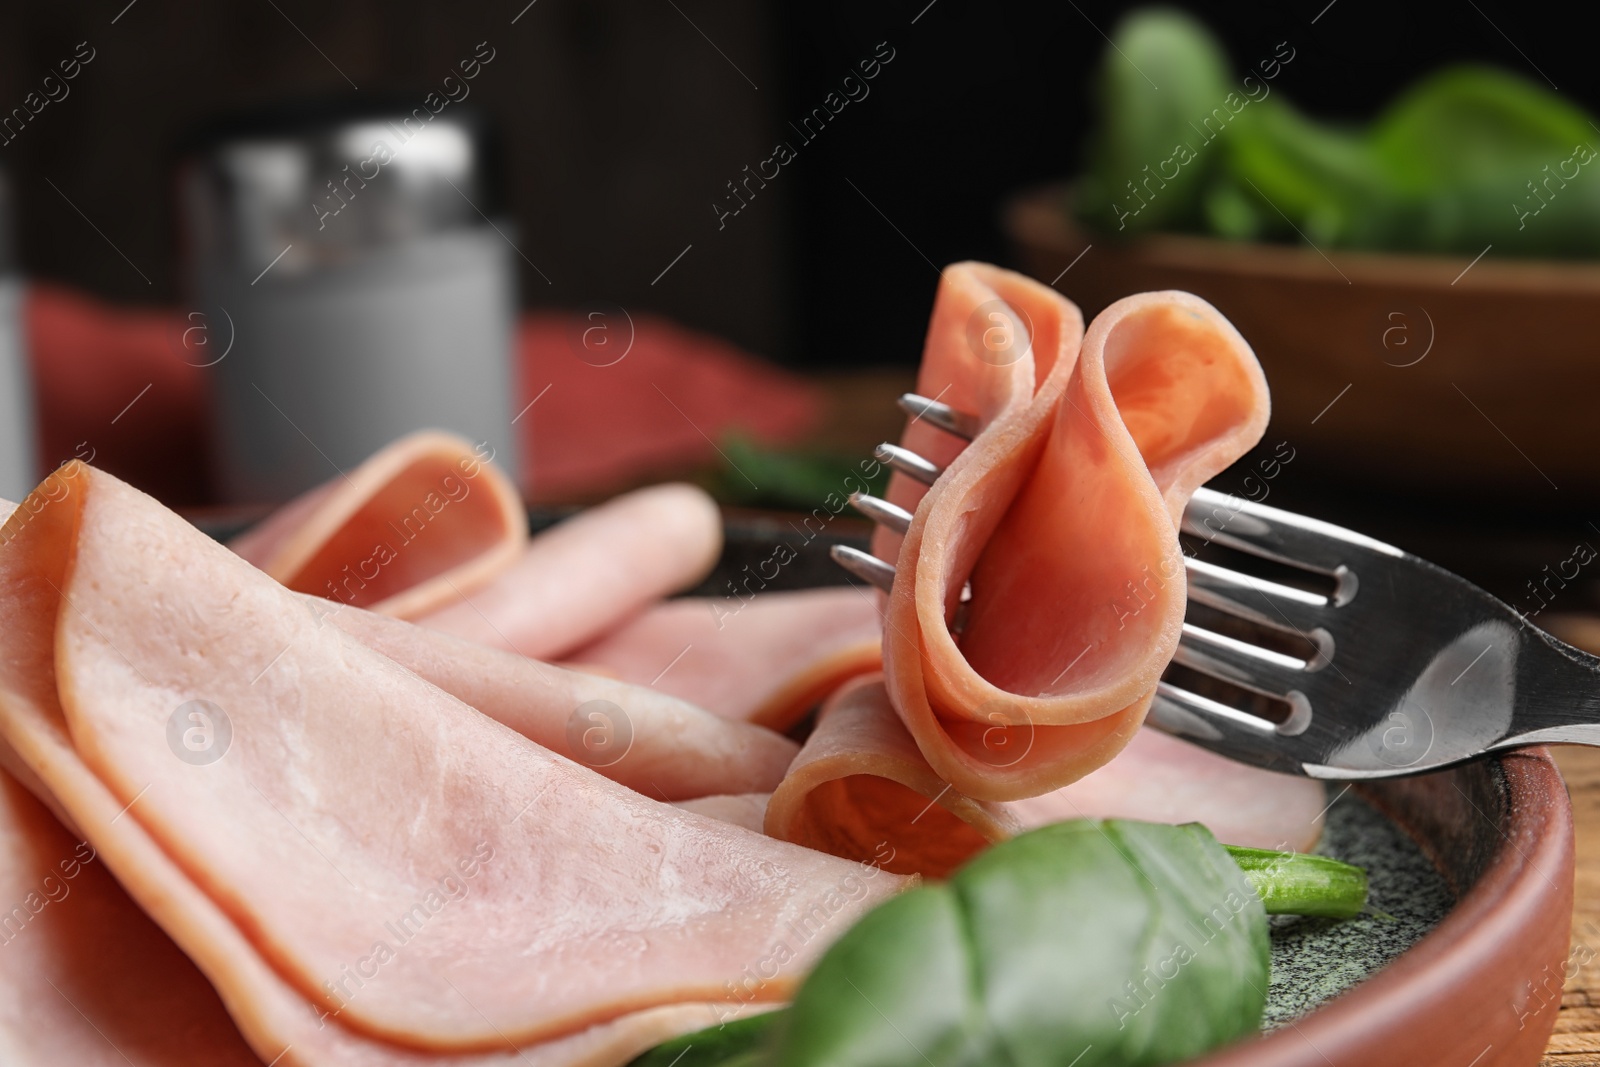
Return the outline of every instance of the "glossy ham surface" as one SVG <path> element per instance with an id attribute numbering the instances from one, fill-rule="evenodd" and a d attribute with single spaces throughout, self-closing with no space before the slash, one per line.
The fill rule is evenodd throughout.
<path id="1" fill-rule="evenodd" d="M 658 803 L 555 755 L 470 708 L 324 621 L 302 601 L 128 486 L 79 464 L 53 474 L 63 491 L 9 537 L 0 561 L 0 622 L 9 670 L 0 686 L 0 730 L 13 751 L 143 906 L 208 975 L 259 1052 L 272 1046 L 274 1026 L 246 1025 L 261 1008 L 260 964 L 357 1033 L 408 1047 L 460 1053 L 560 1037 L 648 1008 L 716 999 L 754 963 L 774 968 L 755 999 L 781 999 L 828 939 L 900 880 Z M 213 761 L 185 759 L 184 709 L 202 700 L 226 712 L 232 745 Z M 815 923 L 819 934 L 772 964 L 769 958 L 792 922 Z M 846 907 L 818 917 L 814 899 L 847 882 L 858 888 Z M 396 923 L 405 934 L 400 950 L 380 951 Z M 175 895 L 198 896 L 211 907 L 173 907 Z"/>
<path id="2" fill-rule="evenodd" d="M 1188 293 L 1148 293 L 1120 300 L 1098 315 L 1080 342 L 1080 316 L 1069 302 L 1038 282 L 993 267 L 961 263 L 946 270 L 938 295 L 918 390 L 980 416 L 981 430 L 969 446 L 943 441 L 944 473 L 924 495 L 898 478 L 890 497 L 916 509 L 902 544 L 881 535 L 874 547 L 898 569 L 885 611 L 884 654 L 889 700 L 931 767 L 959 793 L 1000 802 L 1048 793 L 1106 763 L 1135 736 L 1178 641 L 1186 593 L 1176 524 L 1189 494 L 1258 441 L 1269 414 L 1265 380 L 1247 344 L 1214 308 Z M 909 448 L 932 449 L 932 429 L 917 421 L 905 433 Z M 984 323 L 1011 341 L 986 348 Z"/>

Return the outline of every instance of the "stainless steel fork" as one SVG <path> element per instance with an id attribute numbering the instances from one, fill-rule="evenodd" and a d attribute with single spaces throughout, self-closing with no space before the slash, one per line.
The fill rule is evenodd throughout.
<path id="1" fill-rule="evenodd" d="M 1318 593 L 1205 562 L 1184 553 L 1190 602 L 1252 627 L 1263 635 L 1280 634 L 1304 647 L 1301 656 L 1185 622 L 1174 666 L 1159 684 L 1149 723 L 1240 762 L 1323 779 L 1357 780 L 1423 773 L 1489 753 L 1531 744 L 1568 743 L 1600 745 L 1600 661 L 1534 627 L 1514 609 L 1469 582 L 1414 555 L 1341 527 L 1202 488 L 1195 493 L 1183 517 L 1182 530 L 1196 539 L 1321 576 L 1329 591 Z M 968 439 L 975 433 L 971 416 L 909 393 L 900 405 L 918 418 Z M 833 558 L 859 577 L 887 590 L 894 577 L 893 566 L 856 549 L 838 546 Z M 878 457 L 893 468 L 931 484 L 940 468 L 896 445 L 883 445 Z M 912 516 L 886 500 L 858 494 L 851 500 L 865 516 L 903 533 Z M 1270 718 L 1254 710 L 1266 701 L 1283 710 Z"/>

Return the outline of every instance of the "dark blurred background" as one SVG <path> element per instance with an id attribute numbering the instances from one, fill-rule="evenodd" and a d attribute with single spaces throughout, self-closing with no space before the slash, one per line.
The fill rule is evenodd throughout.
<path id="1" fill-rule="evenodd" d="M 1007 192 L 1074 173 L 1087 120 L 1089 79 L 1126 4 L 976 0 L 787 4 L 691 0 L 511 0 L 500 2 L 241 0 L 225 3 L 111 0 L 102 4 L 12 4 L 0 42 L 0 105 L 14 105 L 83 40 L 97 51 L 70 91 L 0 150 L 17 188 L 20 258 L 27 271 L 121 302 L 171 304 L 177 296 L 169 155 L 184 130 L 221 111 L 310 94 L 426 94 L 483 40 L 497 56 L 471 84 L 470 101 L 488 112 L 506 135 L 519 246 L 547 281 L 519 262 L 524 306 L 577 306 L 596 299 L 663 313 L 795 367 L 915 362 L 939 266 L 966 257 L 1006 261 L 996 210 Z M 1286 39 L 1297 55 L 1275 86 L 1313 114 L 1364 118 L 1420 74 L 1448 60 L 1483 59 L 1552 83 L 1584 107 L 1600 104 L 1592 40 L 1497 0 L 1404 4 L 1316 0 L 1286 4 L 1185 3 L 1220 34 L 1241 70 Z M 712 205 L 811 109 L 884 40 L 894 52 L 863 100 L 851 104 L 721 230 Z M 694 246 L 655 286 L 650 283 L 688 245 Z"/>
<path id="2" fill-rule="evenodd" d="M 918 358 L 940 266 L 967 257 L 1019 265 L 998 218 L 1009 195 L 1078 174 L 1093 107 L 1091 84 L 1126 4 L 1034 0 L 758 3 L 717 0 L 466 0 L 448 5 L 407 0 L 190 2 L 109 0 L 91 5 L 13 5 L 0 40 L 0 109 L 15 106 L 84 41 L 94 53 L 62 98 L 5 137 L 0 162 L 12 182 L 18 260 L 26 276 L 117 305 L 173 309 L 181 299 L 172 167 L 185 134 L 218 114 L 295 99 L 421 99 L 474 52 L 493 51 L 467 97 L 503 134 L 521 305 L 525 311 L 576 309 L 599 302 L 675 322 L 806 375 L 763 387 L 823 397 L 811 440 L 851 460 L 897 429 L 893 400 Z M 1299 386 L 1299 422 L 1275 421 L 1268 449 L 1285 433 L 1302 460 L 1271 501 L 1345 521 L 1451 564 L 1514 599 L 1539 569 L 1600 528 L 1594 493 L 1548 477 L 1552 456 L 1588 449 L 1588 431 L 1563 423 L 1553 445 L 1537 436 L 1566 371 L 1519 398 L 1439 356 L 1412 373 L 1372 343 L 1391 320 L 1381 315 L 1339 334 L 1370 368 L 1328 367 Z M 1495 63 L 1592 112 L 1600 103 L 1592 40 L 1560 22 L 1496 0 L 1413 3 L 1312 0 L 1287 4 L 1184 3 L 1220 37 L 1239 73 L 1287 45 L 1295 54 L 1272 87 L 1314 117 L 1365 121 L 1419 76 L 1455 60 Z M 187 423 L 133 467 L 133 439 L 194 413 L 194 385 L 139 389 L 154 375 L 132 371 L 75 430 L 43 445 L 41 463 L 99 448 L 99 460 L 176 504 L 210 500 L 192 457 L 209 451 L 204 429 Z M 697 388 L 687 376 L 667 395 L 634 356 L 641 402 L 720 472 L 723 499 L 740 502 L 751 458 L 689 406 Z M 1352 450 L 1371 426 L 1418 441 L 1448 425 L 1472 441 L 1447 483 L 1425 451 L 1377 464 Z M 619 459 L 617 480 L 589 485 L 581 468 L 549 492 L 541 453 L 532 460 L 535 498 L 578 502 L 672 470 Z M 881 62 L 867 88 L 810 141 L 795 128 L 868 59 Z M 735 215 L 730 191 L 783 140 L 798 153 Z M 543 404 L 529 421 L 564 441 L 558 420 L 628 424 L 632 416 L 571 414 L 571 391 Z M 1297 352 L 1258 344 L 1283 412 L 1289 411 Z M 1426 408 L 1374 414 L 1405 372 L 1424 389 Z M 1479 451 L 1497 465 L 1488 509 L 1468 492 Z M 521 343 L 568 359 L 561 325 Z M 1094 256 L 1056 286 L 1070 298 L 1099 270 Z M 532 405 L 547 376 L 528 376 L 513 407 Z M 1581 362 L 1596 332 L 1585 329 L 1566 339 Z M 1470 257 L 1446 264 L 1437 292 L 1466 294 L 1444 284 Z M 1518 306 L 1532 323 L 1544 315 L 1536 301 Z M 880 373 L 871 388 L 846 372 Z"/>

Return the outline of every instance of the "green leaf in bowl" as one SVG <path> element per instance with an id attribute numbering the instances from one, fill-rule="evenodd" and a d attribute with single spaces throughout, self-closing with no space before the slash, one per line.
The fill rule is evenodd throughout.
<path id="1" fill-rule="evenodd" d="M 1206 150 L 1193 147 L 1200 139 L 1193 124 L 1203 121 L 1208 107 L 1221 106 L 1231 90 L 1228 61 L 1219 43 L 1199 21 L 1175 9 L 1156 8 L 1137 11 L 1117 25 L 1097 76 L 1098 129 L 1089 147 L 1089 169 L 1075 196 L 1079 211 L 1095 228 L 1125 234 L 1186 227 L 1198 222 L 1199 193 L 1212 160 Z M 1191 147 L 1189 152 L 1175 152 L 1181 144 Z"/>

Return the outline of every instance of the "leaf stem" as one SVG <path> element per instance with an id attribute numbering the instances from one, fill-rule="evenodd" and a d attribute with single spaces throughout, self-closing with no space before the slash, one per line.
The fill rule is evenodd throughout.
<path id="1" fill-rule="evenodd" d="M 1349 918 L 1361 913 L 1367 900 L 1368 882 L 1365 870 L 1327 857 L 1293 852 L 1283 852 L 1224 845 L 1225 849 L 1244 872 L 1246 879 L 1262 900 L 1268 914 L 1292 914 L 1336 918 Z"/>

